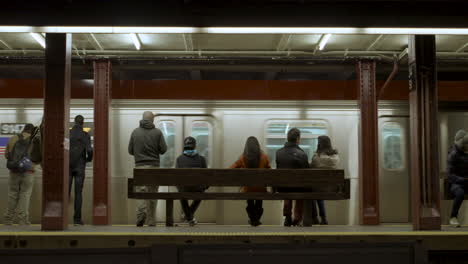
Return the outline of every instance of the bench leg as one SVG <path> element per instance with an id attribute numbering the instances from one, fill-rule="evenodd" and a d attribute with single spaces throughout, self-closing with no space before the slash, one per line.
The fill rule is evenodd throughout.
<path id="1" fill-rule="evenodd" d="M 168 227 L 172 227 L 174 225 L 173 212 L 173 200 L 166 200 L 166 226 Z"/>

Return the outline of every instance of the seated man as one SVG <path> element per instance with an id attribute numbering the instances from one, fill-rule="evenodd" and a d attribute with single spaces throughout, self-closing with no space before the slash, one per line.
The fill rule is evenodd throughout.
<path id="1" fill-rule="evenodd" d="M 300 139 L 300 130 L 296 128 L 292 128 L 287 135 L 287 141 L 283 148 L 279 149 L 276 153 L 276 164 L 278 169 L 302 169 L 309 168 L 308 158 L 306 153 L 299 147 Z M 283 214 L 285 218 L 284 222 L 284 226 L 299 225 L 302 220 L 303 204 L 303 200 L 296 200 L 294 207 L 294 219 L 292 219 L 292 212 L 293 200 L 285 200 L 283 208 Z M 287 192 L 292 191 L 301 191 L 301 188 L 279 188 L 278 192 L 279 191 Z"/>
<path id="2" fill-rule="evenodd" d="M 457 227 L 460 227 L 460 224 L 457 218 L 459 209 L 464 200 L 465 188 L 465 180 L 468 175 L 468 134 L 463 130 L 461 130 L 456 133 L 454 145 L 450 151 L 447 162 L 447 172 L 449 184 L 449 191 L 455 196 L 452 208 L 450 221 L 450 225 Z"/>
<path id="3" fill-rule="evenodd" d="M 191 137 L 187 137 L 184 141 L 184 147 L 183 154 L 178 157 L 176 161 L 176 168 L 207 168 L 207 164 L 205 158 L 197 153 L 196 148 L 196 142 L 195 138 Z M 190 224 L 188 225 L 193 226 L 197 224 L 197 222 L 194 215 L 200 204 L 202 200 L 194 200 L 190 206 L 188 201 L 182 198 L 180 201 L 185 216 L 185 220 Z M 204 185 L 198 186 L 177 186 L 179 192 L 203 192 L 209 187 Z"/>

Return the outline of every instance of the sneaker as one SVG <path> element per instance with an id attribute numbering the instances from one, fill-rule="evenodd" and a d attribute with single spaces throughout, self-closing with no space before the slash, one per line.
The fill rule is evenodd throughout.
<path id="1" fill-rule="evenodd" d="M 198 224 L 197 220 L 194 218 L 188 221 L 189 226 L 193 227 L 194 226 Z"/>
<path id="2" fill-rule="evenodd" d="M 449 222 L 451 226 L 455 227 L 459 227 L 461 226 L 457 218 L 456 217 L 452 217 Z"/>
<path id="3" fill-rule="evenodd" d="M 83 220 L 75 220 L 74 222 L 74 226 L 80 226 L 84 225 L 82 221 Z"/>
<path id="4" fill-rule="evenodd" d="M 295 220 L 292 221 L 292 226 L 302 226 L 300 221 L 295 219 Z"/>
<path id="5" fill-rule="evenodd" d="M 328 225 L 328 222 L 326 218 L 324 217 L 322 217 L 320 223 L 320 225 Z"/>
<path id="6" fill-rule="evenodd" d="M 292 225 L 292 217 L 290 215 L 286 215 L 288 216 L 285 216 L 284 222 L 284 226 L 289 227 Z"/>

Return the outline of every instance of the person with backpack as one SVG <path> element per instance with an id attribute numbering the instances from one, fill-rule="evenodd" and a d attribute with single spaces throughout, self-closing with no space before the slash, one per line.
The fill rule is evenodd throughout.
<path id="1" fill-rule="evenodd" d="M 73 179 L 75 183 L 74 202 L 74 218 L 73 216 L 74 225 L 83 225 L 81 216 L 82 200 L 82 193 L 85 175 L 86 162 L 92 162 L 93 154 L 93 149 L 91 145 L 91 139 L 89 134 L 83 130 L 84 118 L 82 115 L 77 115 L 74 120 L 76 122 L 70 132 L 70 140 L 69 163 L 69 194 L 70 196 Z"/>
<path id="2" fill-rule="evenodd" d="M 26 124 L 21 133 L 13 136 L 9 140 L 5 152 L 5 157 L 7 161 L 7 167 L 9 170 L 8 193 L 8 203 L 6 212 L 4 218 L 4 225 L 10 225 L 16 222 L 21 225 L 29 225 L 29 205 L 34 183 L 34 175 L 36 164 L 31 159 L 31 153 L 33 150 L 33 143 L 35 127 L 31 124 Z"/>
<path id="3" fill-rule="evenodd" d="M 255 137 L 252 136 L 247 139 L 244 149 L 243 153 L 235 163 L 230 166 L 230 168 L 244 168 L 253 169 L 258 168 L 269 169 L 271 168 L 268 157 L 265 153 L 261 150 L 259 140 Z M 256 227 L 262 224 L 260 220 L 264 212 L 262 200 L 248 200 L 246 209 L 249 219 L 248 223 L 252 226 Z M 245 186 L 241 188 L 241 192 L 267 192 L 267 188 L 262 186 Z"/>
<path id="4" fill-rule="evenodd" d="M 184 149 L 182 155 L 179 156 L 176 161 L 176 168 L 207 168 L 207 163 L 205 158 L 197 153 L 196 147 L 197 143 L 195 138 L 191 137 L 184 138 Z M 187 221 L 191 227 L 197 225 L 197 221 L 194 217 L 195 213 L 199 206 L 202 200 L 194 200 L 190 205 L 187 199 L 181 199 L 180 201 L 182 209 L 184 213 L 185 221 Z M 179 192 L 203 192 L 209 187 L 205 185 L 200 185 L 196 186 L 177 186 Z"/>
<path id="5" fill-rule="evenodd" d="M 154 122 L 154 114 L 150 111 L 145 111 L 142 119 L 138 128 L 134 129 L 131 135 L 128 147 L 128 153 L 134 157 L 135 167 L 142 168 L 159 168 L 160 164 L 160 155 L 163 155 L 167 150 L 166 142 L 162 131 L 155 127 Z M 157 200 L 137 200 L 137 220 L 136 227 L 142 227 L 146 223 L 150 226 L 156 226 L 156 215 Z M 137 192 L 158 192 L 160 186 L 138 186 L 135 188 Z"/>

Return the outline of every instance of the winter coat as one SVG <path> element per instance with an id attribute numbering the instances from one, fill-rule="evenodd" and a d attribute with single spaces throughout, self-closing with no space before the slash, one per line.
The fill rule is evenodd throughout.
<path id="1" fill-rule="evenodd" d="M 310 168 L 307 154 L 295 143 L 287 142 L 283 148 L 279 149 L 276 153 L 276 163 L 277 169 L 305 169 Z M 303 188 L 297 187 L 274 187 L 275 190 L 279 192 L 300 192 L 308 190 Z"/>
<path id="2" fill-rule="evenodd" d="M 176 161 L 176 168 L 207 168 L 207 166 L 206 159 L 202 156 L 195 152 L 193 153 L 185 153 L 179 156 Z M 204 185 L 200 185 L 198 186 L 179 186 L 177 187 L 180 193 L 181 192 L 202 192 L 206 190 L 209 186 Z"/>
<path id="3" fill-rule="evenodd" d="M 242 186 L 240 191 L 243 192 L 267 192 L 267 188 L 265 187 L 246 186 Z M 262 168 L 269 169 L 271 168 L 269 161 L 268 156 L 263 153 L 261 153 L 259 164 L 258 168 Z M 244 156 L 245 155 L 241 155 L 237 161 L 229 167 L 232 168 L 247 168 L 247 162 Z"/>
<path id="4" fill-rule="evenodd" d="M 454 145 L 451 150 L 448 156 L 447 163 L 447 170 L 448 180 L 450 184 L 462 184 L 465 182 L 465 178 L 468 178 L 468 153 L 465 153 L 458 145 Z"/>
<path id="5" fill-rule="evenodd" d="M 336 169 L 337 163 L 339 162 L 339 158 L 338 154 L 331 155 L 315 153 L 312 158 L 312 160 L 310 166 L 312 168 L 334 169 Z"/>
<path id="6" fill-rule="evenodd" d="M 15 135 L 11 137 L 10 138 L 8 142 L 4 153 L 6 161 L 7 160 L 8 160 L 13 149 L 16 143 L 19 139 L 19 135 Z M 31 142 L 28 150 L 28 154 L 31 158 L 31 154 L 36 148 L 40 148 L 40 142 L 38 143 L 37 144 L 38 140 L 35 136 L 31 140 Z M 24 131 L 21 135 L 25 140 L 29 140 L 32 136 L 31 133 L 25 132 Z M 33 165 L 32 169 L 28 172 L 34 172 L 39 162 L 32 159 Z"/>
<path id="7" fill-rule="evenodd" d="M 91 140 L 90 136 L 87 132 L 83 131 L 83 127 L 80 125 L 74 125 L 70 132 L 70 162 L 69 167 L 72 169 L 84 169 L 86 165 L 86 162 L 91 162 L 93 158 L 93 149 L 91 145 Z M 75 159 L 71 157 L 78 157 Z M 78 153 L 73 153 L 76 151 Z"/>
<path id="8" fill-rule="evenodd" d="M 164 137 L 162 133 L 159 129 L 155 128 L 154 124 L 150 121 L 146 120 L 140 120 L 140 127 L 136 128 L 132 133 L 129 143 L 128 150 L 129 154 L 134 156 L 135 165 L 140 166 L 145 165 L 160 166 L 160 155 L 165 153 L 167 150 L 167 146 Z"/>
<path id="9" fill-rule="evenodd" d="M 287 142 L 283 148 L 279 149 L 276 153 L 276 165 L 278 169 L 302 169 L 309 168 L 308 158 L 306 153 L 295 143 Z"/>

